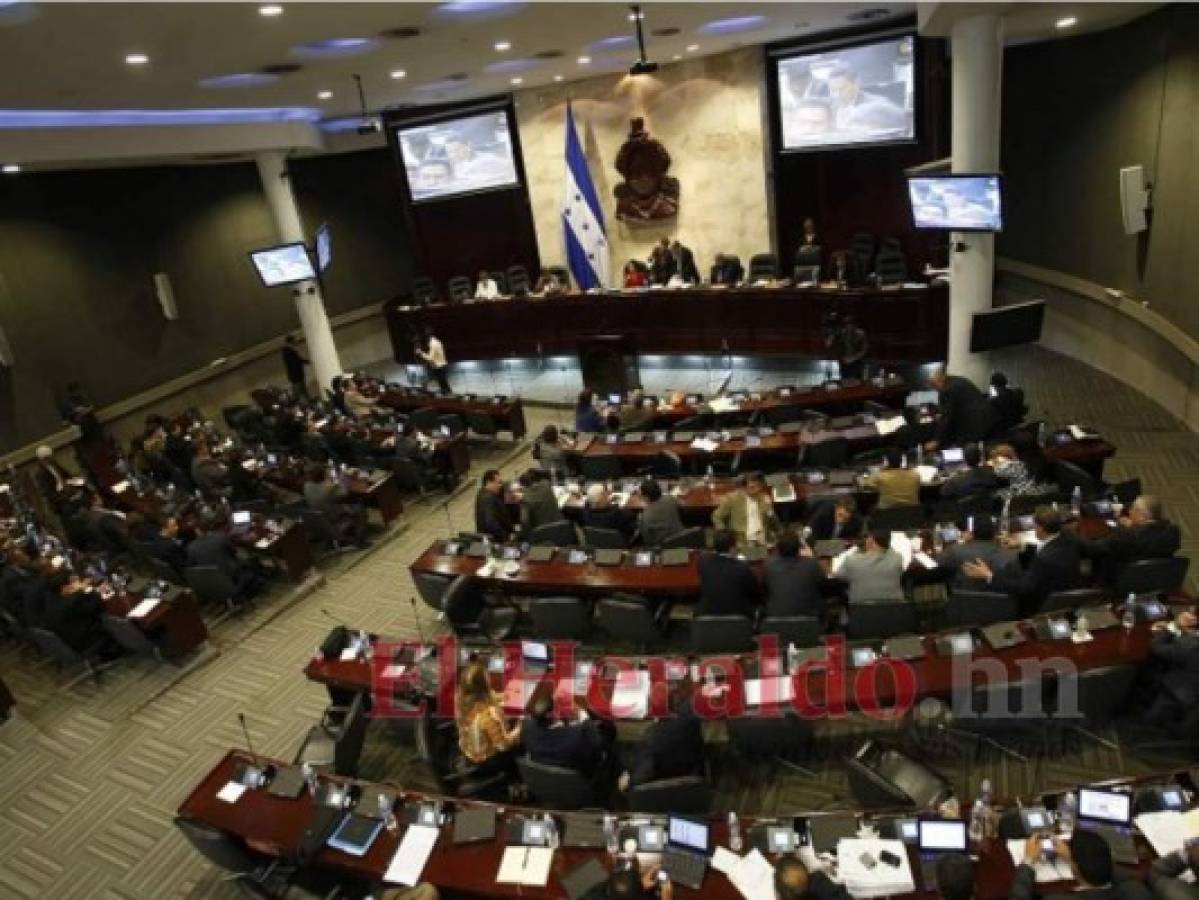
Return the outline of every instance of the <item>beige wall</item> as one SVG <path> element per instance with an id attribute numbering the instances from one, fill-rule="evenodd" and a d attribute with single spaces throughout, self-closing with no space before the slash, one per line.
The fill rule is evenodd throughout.
<path id="1" fill-rule="evenodd" d="M 603 208 L 612 252 L 613 278 L 630 257 L 645 259 L 651 246 L 662 236 L 676 236 L 693 251 L 704 278 L 716 252 L 735 252 L 746 265 L 751 255 L 770 250 L 763 117 L 764 62 L 761 46 L 727 53 L 663 66 L 655 75 L 634 78 L 617 73 L 555 87 L 531 89 L 516 94 L 518 124 L 542 265 L 562 264 L 565 260 L 559 209 L 564 175 L 565 110 L 568 99 L 572 102 L 577 126 Z M 644 116 L 651 135 L 662 142 L 673 159 L 670 174 L 680 180 L 680 209 L 677 218 L 659 224 L 632 226 L 616 221 L 613 188 L 620 178 L 613 164 L 633 116 Z"/>

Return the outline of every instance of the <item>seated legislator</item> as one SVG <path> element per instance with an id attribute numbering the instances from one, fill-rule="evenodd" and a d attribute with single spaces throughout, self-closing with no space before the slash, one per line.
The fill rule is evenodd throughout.
<path id="1" fill-rule="evenodd" d="M 605 430 L 605 419 L 596 408 L 594 404 L 594 392 L 585 388 L 578 396 L 575 408 L 575 432 L 599 434 Z"/>
<path id="2" fill-rule="evenodd" d="M 807 536 L 810 541 L 817 541 L 835 539 L 856 539 L 861 535 L 863 528 L 863 519 L 857 512 L 856 503 L 852 495 L 838 495 L 834 501 L 821 503 L 815 510 L 808 521 L 806 528 Z"/>
<path id="3" fill-rule="evenodd" d="M 1156 623 L 1154 627 L 1155 634 L 1150 647 L 1152 656 L 1164 664 L 1152 704 L 1145 714 L 1146 721 L 1154 725 L 1178 730 L 1182 734 L 1193 736 L 1199 733 L 1199 634 L 1196 614 L 1184 610 L 1172 624 Z"/>
<path id="4" fill-rule="evenodd" d="M 710 284 L 718 285 L 736 286 L 744 280 L 745 271 L 737 256 L 717 253 L 710 271 Z"/>
<path id="5" fill-rule="evenodd" d="M 961 852 L 950 852 L 938 855 L 935 870 L 935 880 L 938 897 L 942 900 L 974 900 L 975 884 L 975 876 L 974 865 L 969 855 Z"/>
<path id="6" fill-rule="evenodd" d="M 480 534 L 485 535 L 498 543 L 506 542 L 512 535 L 515 525 L 504 501 L 505 485 L 497 469 L 488 469 L 482 477 L 480 489 L 476 496 L 475 509 L 475 530 Z"/>
<path id="7" fill-rule="evenodd" d="M 819 563 L 807 552 L 801 556 L 801 542 L 799 536 L 790 528 L 780 534 L 777 544 L 777 555 L 768 558 L 763 564 L 763 577 L 765 592 L 765 615 L 782 617 L 793 616 L 821 617 L 824 612 L 825 602 L 823 593 L 827 580 Z"/>
<path id="8" fill-rule="evenodd" d="M 863 487 L 872 488 L 878 491 L 879 496 L 877 504 L 877 509 L 886 509 L 901 506 L 917 505 L 920 501 L 920 477 L 915 468 L 903 468 L 903 453 L 898 447 L 888 447 L 885 454 L 885 467 L 876 473 L 865 476 L 862 480 Z"/>
<path id="9" fill-rule="evenodd" d="M 148 518 L 135 518 L 131 513 L 129 526 L 131 535 L 141 546 L 140 550 L 150 557 L 158 559 L 180 571 L 186 566 L 186 549 L 179 535 L 178 521 L 173 517 L 158 521 Z"/>
<path id="10" fill-rule="evenodd" d="M 194 527 L 197 536 L 187 545 L 186 556 L 188 566 L 214 566 L 226 575 L 236 586 L 238 598 L 252 596 L 261 586 L 261 579 L 253 565 L 239 557 L 227 533 L 223 529 L 225 522 L 209 522 L 201 517 L 196 520 Z"/>
<path id="11" fill-rule="evenodd" d="M 959 500 L 975 496 L 991 494 L 1000 487 L 1000 482 L 993 468 L 988 464 L 983 464 L 981 452 L 977 443 L 966 445 L 963 449 L 963 457 L 966 468 L 955 473 L 941 485 L 940 497 L 945 500 Z"/>
<path id="12" fill-rule="evenodd" d="M 702 724 L 694 712 L 689 692 L 676 688 L 669 696 L 669 715 L 665 718 L 657 720 L 646 730 L 632 751 L 625 774 L 620 779 L 621 789 L 663 779 L 704 774 L 705 747 Z"/>
<path id="13" fill-rule="evenodd" d="M 989 402 L 996 416 L 996 433 L 1005 434 L 1020 424 L 1026 415 L 1027 407 L 1022 390 L 1009 386 L 1008 379 L 1003 372 L 994 372 L 990 379 Z"/>
<path id="14" fill-rule="evenodd" d="M 701 280 L 692 250 L 676 239 L 672 242 L 670 249 L 675 261 L 675 276 L 681 279 L 684 284 L 697 284 Z"/>
<path id="15" fill-rule="evenodd" d="M 527 714 L 521 726 L 521 742 L 528 757 L 534 762 L 566 768 L 575 771 L 591 782 L 600 796 L 606 796 L 615 775 L 616 758 L 614 753 L 616 734 L 612 721 L 599 720 L 589 717 L 567 721 L 555 718 L 553 691 L 544 688 L 544 684 L 534 692 L 527 709 Z"/>
<path id="16" fill-rule="evenodd" d="M 961 530 L 961 540 L 944 548 L 936 558 L 937 565 L 949 575 L 951 580 L 951 589 L 976 590 L 986 590 L 988 586 L 985 580 L 969 576 L 961 569 L 966 562 L 981 560 L 994 572 L 1002 571 L 1017 564 L 1017 554 L 996 541 L 996 521 L 990 516 L 971 517 L 973 531 L 968 530 L 970 523 L 959 523 Z"/>
<path id="17" fill-rule="evenodd" d="M 515 773 L 515 750 L 521 739 L 521 726 L 519 722 L 511 728 L 506 726 L 501 700 L 491 690 L 486 665 L 477 659 L 464 668 L 459 678 L 456 700 L 456 721 L 460 751 L 468 762 L 486 772 L 505 771 Z"/>
<path id="18" fill-rule="evenodd" d="M 627 869 L 618 869 L 609 876 L 607 881 L 583 895 L 583 900 L 674 900 L 674 883 L 670 881 L 658 881 L 659 866 L 647 866 L 643 873 L 639 867 Z"/>
<path id="19" fill-rule="evenodd" d="M 206 497 L 227 496 L 231 494 L 228 471 L 222 463 L 212 457 L 208 442 L 201 438 L 195 442 L 194 453 L 190 468 L 191 481 Z"/>
<path id="20" fill-rule="evenodd" d="M 1048 594 L 1082 587 L 1080 570 L 1081 554 L 1077 539 L 1071 534 L 1063 531 L 1061 515 L 1053 508 L 1046 505 L 1037 507 L 1034 517 L 1037 546 L 1028 548 L 1021 555 L 1019 564 L 996 571 L 985 561 L 977 559 L 962 563 L 960 571 L 970 578 L 983 579 L 990 589 L 1015 595 L 1020 600 L 1022 616 L 1034 614 Z"/>
<path id="21" fill-rule="evenodd" d="M 773 883 L 775 900 L 849 900 L 852 896 L 844 885 L 833 881 L 822 869 L 811 873 L 797 856 L 781 856 L 775 865 Z"/>
<path id="22" fill-rule="evenodd" d="M 1105 839 L 1097 832 L 1076 827 L 1068 841 L 1058 837 L 1053 838 L 1056 858 L 1069 864 L 1076 886 L 1070 891 L 1039 893 L 1036 888 L 1036 864 L 1043 856 L 1042 840 L 1049 835 L 1034 833 L 1026 842 L 1022 863 L 1016 869 L 1008 894 L 1009 900 L 1033 900 L 1038 897 L 1044 900 L 1149 900 L 1151 895 L 1147 887 L 1135 875 L 1113 865 L 1111 850 Z"/>
<path id="23" fill-rule="evenodd" d="M 344 383 L 344 391 L 343 400 L 348 414 L 359 418 L 371 415 L 376 410 L 377 401 L 367 397 L 362 392 L 361 386 L 356 379 L 347 379 Z"/>
<path id="24" fill-rule="evenodd" d="M 492 300 L 499 298 L 501 295 L 496 282 L 486 270 L 481 270 L 476 283 L 475 299 Z"/>
<path id="25" fill-rule="evenodd" d="M 664 494 L 658 482 L 652 479 L 648 479 L 640 485 L 639 490 L 646 504 L 641 513 L 639 532 L 642 543 L 650 547 L 659 546 L 667 538 L 684 530 L 679 505 L 676 498 L 668 494 Z"/>
<path id="26" fill-rule="evenodd" d="M 718 530 L 713 537 L 713 552 L 700 554 L 697 566 L 700 586 L 700 595 L 694 615 L 737 615 L 752 616 L 756 611 L 761 595 L 761 589 L 757 579 L 748 563 L 732 555 L 736 546 L 736 537 L 730 530 Z"/>
<path id="27" fill-rule="evenodd" d="M 585 504 L 582 514 L 583 527 L 610 529 L 619 532 L 628 541 L 634 531 L 635 521 L 625 511 L 613 505 L 607 487 L 601 483 L 593 483 L 587 487 Z"/>
<path id="28" fill-rule="evenodd" d="M 713 526 L 719 530 L 733 531 L 739 548 L 751 544 L 768 545 L 773 543 L 779 527 L 778 518 L 762 473 L 754 472 L 745 476 L 741 487 L 725 496 L 712 515 Z"/>
<path id="29" fill-rule="evenodd" d="M 349 503 L 349 492 L 342 484 L 329 480 L 326 465 L 315 463 L 309 467 L 302 491 L 305 507 L 324 516 L 340 537 L 344 536 L 361 549 L 370 545 L 367 536 L 367 510 L 363 505 Z"/>
<path id="30" fill-rule="evenodd" d="M 623 431 L 642 430 L 648 428 L 652 423 L 655 416 L 655 411 L 652 404 L 646 400 L 641 389 L 635 389 L 630 395 L 628 404 L 620 411 L 620 426 Z"/>
<path id="31" fill-rule="evenodd" d="M 1199 900 L 1199 843 L 1192 840 L 1183 849 L 1172 852 L 1155 860 L 1150 869 L 1148 880 L 1155 896 L 1161 900 Z"/>
<path id="32" fill-rule="evenodd" d="M 534 286 L 533 291 L 534 295 L 547 297 L 560 295 L 566 292 L 566 287 L 555 273 L 547 269 L 542 269 L 538 279 Z"/>
<path id="33" fill-rule="evenodd" d="M 624 288 L 629 289 L 648 287 L 650 283 L 650 275 L 648 267 L 643 263 L 637 260 L 631 260 L 625 264 L 622 274 L 622 283 Z"/>
<path id="34" fill-rule="evenodd" d="M 1040 483 L 1027 464 L 1020 456 L 1011 444 L 998 444 L 988 450 L 988 464 L 1004 485 L 997 493 L 1000 498 L 1007 499 L 1017 496 L 1037 496 L 1054 490 L 1051 485 Z"/>
<path id="35" fill-rule="evenodd" d="M 1113 583 L 1130 562 L 1148 559 L 1162 559 L 1174 556 L 1180 548 L 1180 529 L 1164 518 L 1161 500 L 1153 495 L 1141 495 L 1134 500 L 1126 517 L 1122 517 L 1117 527 L 1104 537 L 1090 540 L 1080 539 L 1084 555 L 1097 560 L 1100 577 L 1107 583 Z"/>
<path id="36" fill-rule="evenodd" d="M 73 650 L 80 653 L 98 644 L 108 644 L 109 640 L 102 624 L 103 605 L 98 593 L 84 580 L 74 575 L 68 577 L 63 572 L 50 576 L 49 583 L 57 589 L 46 593 L 40 626 L 54 633 Z"/>
<path id="37" fill-rule="evenodd" d="M 547 473 L 531 468 L 522 473 L 519 479 L 522 490 L 522 496 L 520 504 L 520 522 L 523 532 L 527 536 L 538 527 L 567 519 L 559 505 Z"/>
<path id="38" fill-rule="evenodd" d="M 57 509 L 67 498 L 70 492 L 68 481 L 72 476 L 53 459 L 53 449 L 47 445 L 40 445 L 36 451 L 36 464 L 33 471 L 33 478 L 39 492 L 46 502 Z"/>
<path id="39" fill-rule="evenodd" d="M 662 237 L 659 244 L 655 245 L 649 258 L 650 274 L 650 280 L 652 284 L 665 285 L 669 283 L 672 277 L 678 274 L 677 261 L 671 250 L 669 238 Z"/>
<path id="40" fill-rule="evenodd" d="M 854 548 L 833 560 L 832 575 L 848 584 L 848 599 L 850 604 L 874 601 L 895 601 L 905 599 L 902 583 L 903 563 L 901 555 L 890 547 L 890 532 L 878 530 L 867 531 L 859 547 Z"/>
<path id="41" fill-rule="evenodd" d="M 927 445 L 927 450 L 945 446 L 958 446 L 985 440 L 991 435 L 996 423 L 995 414 L 987 398 L 974 383 L 963 377 L 948 375 L 943 367 L 939 367 L 929 376 L 928 385 L 938 393 L 938 423 L 935 439 Z"/>
<path id="42" fill-rule="evenodd" d="M 545 426 L 537 443 L 536 452 L 540 466 L 544 471 L 552 473 L 558 478 L 565 477 L 568 468 L 567 459 L 568 451 L 573 448 L 573 442 L 563 436 L 556 425 L 550 423 Z"/>

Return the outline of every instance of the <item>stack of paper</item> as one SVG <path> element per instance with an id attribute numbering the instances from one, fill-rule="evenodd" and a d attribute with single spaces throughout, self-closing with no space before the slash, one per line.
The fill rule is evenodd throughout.
<path id="1" fill-rule="evenodd" d="M 891 417 L 876 419 L 874 424 L 880 436 L 886 436 L 894 433 L 906 424 L 906 419 L 901 415 Z"/>
<path id="2" fill-rule="evenodd" d="M 158 599 L 145 599 L 140 602 L 128 613 L 128 617 L 133 618 L 141 618 L 146 616 L 158 606 L 161 601 Z"/>
<path id="3" fill-rule="evenodd" d="M 709 404 L 712 411 L 716 413 L 730 412 L 739 409 L 739 405 L 736 400 L 726 397 L 718 397 L 712 399 Z"/>
<path id="4" fill-rule="evenodd" d="M 439 831 L 436 827 L 420 825 L 412 825 L 407 830 L 384 875 L 384 881 L 414 887 L 419 882 L 421 874 L 438 839 Z"/>
<path id="5" fill-rule="evenodd" d="M 780 703 L 789 701 L 792 696 L 792 680 L 788 677 L 778 677 L 766 679 L 749 679 L 744 682 L 745 701 L 747 706 L 755 707 L 763 705 L 764 699 L 766 703 Z"/>
<path id="6" fill-rule="evenodd" d="M 730 867 L 726 874 L 730 881 L 747 900 L 771 900 L 775 897 L 774 882 L 774 869 L 757 848 L 737 861 L 736 865 Z"/>
<path id="7" fill-rule="evenodd" d="M 612 695 L 611 711 L 614 718 L 635 719 L 644 719 L 648 712 L 650 689 L 650 672 L 643 670 L 623 671 L 619 674 Z"/>
<path id="8" fill-rule="evenodd" d="M 1060 859 L 1050 862 L 1041 857 L 1037 861 L 1033 867 L 1036 874 L 1036 883 L 1043 883 L 1069 880 L 1073 878 L 1073 874 L 1068 863 Z M 1025 861 L 1026 839 L 1008 839 L 1007 846 L 1014 865 L 1019 866 Z"/>
<path id="9" fill-rule="evenodd" d="M 693 449 L 700 450 L 707 453 L 714 453 L 720 446 L 718 441 L 713 440 L 703 437 L 696 437 L 689 446 Z"/>
<path id="10" fill-rule="evenodd" d="M 1134 822 L 1158 856 L 1165 856 L 1171 853 L 1182 850 L 1187 840 L 1199 834 L 1199 808 L 1185 814 L 1172 810 L 1144 813 L 1135 817 Z"/>
<path id="11" fill-rule="evenodd" d="M 838 842 L 837 853 L 839 877 L 851 894 L 856 898 L 878 897 L 912 892 L 915 888 L 912 871 L 905 846 L 902 841 L 854 838 L 843 838 Z M 881 861 L 880 854 L 886 850 L 901 860 L 898 866 L 893 866 Z M 874 860 L 873 867 L 866 864 L 864 857 Z"/>
<path id="12" fill-rule="evenodd" d="M 928 485 L 932 483 L 937 476 L 939 471 L 936 467 L 927 465 L 917 465 L 914 470 L 919 474 L 921 485 Z"/>
<path id="13" fill-rule="evenodd" d="M 528 886 L 546 886 L 554 851 L 550 848 L 538 847 L 510 846 L 505 849 L 496 878 L 497 883 L 516 884 Z"/>

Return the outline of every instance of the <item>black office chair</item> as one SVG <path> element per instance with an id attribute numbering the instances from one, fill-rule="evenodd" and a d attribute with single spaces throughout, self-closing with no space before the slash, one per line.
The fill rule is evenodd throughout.
<path id="1" fill-rule="evenodd" d="M 487 443 L 495 443 L 498 435 L 498 429 L 495 421 L 492 417 L 480 412 L 470 411 L 464 411 L 463 416 L 468 432 L 468 439 L 475 440 L 480 440 Z"/>
<path id="2" fill-rule="evenodd" d="M 916 631 L 917 621 L 916 606 L 905 600 L 881 600 L 850 603 L 848 607 L 847 635 L 851 639 L 867 639 L 888 638 Z"/>
<path id="3" fill-rule="evenodd" d="M 730 745 L 738 755 L 747 760 L 760 761 L 766 760 L 782 764 L 788 768 L 810 777 L 817 777 L 815 773 L 800 765 L 798 761 L 806 761 L 811 757 L 815 738 L 815 732 L 812 723 L 789 711 L 780 716 L 755 715 L 731 716 L 725 722 Z"/>
<path id="4" fill-rule="evenodd" d="M 510 294 L 506 272 L 496 270 L 489 273 L 491 278 L 495 282 L 497 289 L 501 295 L 506 295 Z"/>
<path id="5" fill-rule="evenodd" d="M 438 430 L 446 429 L 451 437 L 455 437 L 467 431 L 467 426 L 463 417 L 455 413 L 446 413 L 438 416 Z"/>
<path id="6" fill-rule="evenodd" d="M 462 798 L 485 800 L 506 800 L 508 784 L 514 780 L 514 771 L 505 767 L 497 767 L 486 763 L 475 765 L 461 755 L 456 722 L 452 719 L 436 718 L 432 710 L 433 704 L 428 704 L 424 715 L 417 719 L 414 731 L 414 743 L 417 754 L 433 774 L 441 793 Z"/>
<path id="7" fill-rule="evenodd" d="M 1112 592 L 1116 597 L 1126 597 L 1130 593 L 1139 595 L 1161 593 L 1167 594 L 1179 589 L 1185 580 L 1189 566 L 1189 557 L 1179 557 L 1137 560 L 1127 564 L 1120 570 L 1115 580 Z"/>
<path id="8" fill-rule="evenodd" d="M 485 639 L 494 642 L 504 639 L 512 633 L 517 623 L 518 611 L 512 607 L 488 606 L 479 580 L 467 575 L 460 575 L 454 580 L 443 597 L 443 607 L 448 622 L 456 635 L 461 638 Z"/>
<path id="9" fill-rule="evenodd" d="M 1083 588 L 1071 590 L 1054 592 L 1044 596 L 1037 613 L 1044 614 L 1055 612 L 1071 611 L 1081 607 L 1094 606 L 1103 602 L 1105 594 L 1103 590 L 1094 588 Z"/>
<path id="10" fill-rule="evenodd" d="M 220 621 L 241 610 L 245 604 L 239 594 L 239 588 L 235 581 L 216 566 L 189 566 L 184 571 L 184 578 L 201 603 L 222 607 L 225 612 L 217 619 Z"/>
<path id="11" fill-rule="evenodd" d="M 705 536 L 703 526 L 692 526 L 670 535 L 662 541 L 661 546 L 662 550 L 677 548 L 702 549 L 705 547 Z"/>
<path id="12" fill-rule="evenodd" d="M 174 566 L 160 558 L 152 555 L 144 549 L 147 545 L 142 544 L 142 557 L 146 565 L 156 578 L 178 585 L 186 584 L 183 574 Z"/>
<path id="13" fill-rule="evenodd" d="M 600 549 L 625 549 L 628 545 L 628 541 L 621 532 L 615 529 L 586 526 L 583 529 L 584 544 L 589 547 Z"/>
<path id="14" fill-rule="evenodd" d="M 79 674 L 60 687 L 65 691 L 87 677 L 97 681 L 103 671 L 117 664 L 117 661 L 102 662 L 99 654 L 104 642 L 97 641 L 80 651 L 75 650 L 52 631 L 37 627 L 30 627 L 27 632 L 29 637 L 40 652 L 55 662 L 63 674 L 75 669 L 80 669 Z"/>
<path id="15" fill-rule="evenodd" d="M 801 466 L 808 468 L 825 469 L 834 469 L 844 467 L 849 456 L 849 443 L 847 439 L 842 437 L 837 437 L 801 445 L 799 457 Z"/>
<path id="16" fill-rule="evenodd" d="M 584 455 L 579 457 L 579 469 L 581 478 L 586 481 L 605 481 L 621 478 L 623 472 L 620 459 L 616 456 L 588 456 Z"/>
<path id="17" fill-rule="evenodd" d="M 782 648 L 793 644 L 798 648 L 812 647 L 820 645 L 823 632 L 822 624 L 818 618 L 803 616 L 766 616 L 759 623 L 758 634 L 775 634 Z"/>
<path id="18" fill-rule="evenodd" d="M 421 276 L 414 279 L 411 285 L 410 292 L 413 303 L 417 306 L 424 306 L 438 302 L 436 286 L 432 278 Z"/>
<path id="19" fill-rule="evenodd" d="M 957 588 L 950 593 L 949 600 L 945 605 L 945 625 L 949 628 L 974 628 L 999 622 L 1009 622 L 1020 617 L 1020 602 L 1010 594 L 1001 594 L 994 591 L 975 591 Z"/>
<path id="20" fill-rule="evenodd" d="M 1141 478 L 1134 478 L 1112 485 L 1109 489 L 1112 494 L 1126 507 L 1131 505 L 1135 500 L 1139 496 L 1143 493 Z"/>
<path id="21" fill-rule="evenodd" d="M 1053 478 L 1062 494 L 1072 496 L 1075 487 L 1079 488 L 1083 500 L 1088 500 L 1098 496 L 1103 492 L 1104 485 L 1083 469 L 1075 464 L 1064 460 L 1056 460 L 1053 465 Z"/>
<path id="22" fill-rule="evenodd" d="M 777 255 L 771 253 L 754 254 L 750 259 L 747 280 L 753 282 L 778 278 L 779 268 Z"/>
<path id="23" fill-rule="evenodd" d="M 524 295 L 529 293 L 531 284 L 528 273 L 524 266 L 520 265 L 512 265 L 507 270 L 507 280 L 510 293 L 514 296 Z"/>
<path id="24" fill-rule="evenodd" d="M 692 649 L 698 653 L 747 652 L 754 649 L 754 633 L 752 620 L 746 616 L 736 615 L 696 615 L 691 622 L 691 639 Z"/>
<path id="25" fill-rule="evenodd" d="M 1137 667 L 1133 665 L 1115 665 L 1088 670 L 1084 672 L 1064 671 L 1058 674 L 1054 715 L 1054 723 L 1119 753 L 1120 747 L 1117 731 L 1110 727 L 1115 718 L 1127 706 L 1137 680 Z M 1095 729 L 1107 729 L 1109 737 L 1100 736 Z"/>
<path id="26" fill-rule="evenodd" d="M 338 552 L 345 547 L 337 525 L 323 510 L 312 509 L 305 506 L 298 509 L 298 518 L 303 525 L 311 543 L 321 551 L 330 552 Z"/>
<path id="27" fill-rule="evenodd" d="M 473 290 L 471 280 L 465 276 L 456 276 L 448 280 L 447 287 L 447 294 L 451 303 L 460 303 L 469 300 L 473 295 Z"/>
<path id="28" fill-rule="evenodd" d="M 431 407 L 426 407 L 414 411 L 408 415 L 408 423 L 424 434 L 432 434 L 436 432 L 440 424 L 440 415 L 436 409 Z"/>
<path id="29" fill-rule="evenodd" d="M 454 581 L 453 577 L 436 574 L 424 573 L 413 573 L 412 577 L 418 593 L 424 603 L 430 608 L 439 613 L 443 612 L 443 599 L 446 592 Z"/>
<path id="30" fill-rule="evenodd" d="M 925 523 L 926 519 L 923 507 L 918 504 L 873 509 L 869 517 L 871 530 L 880 530 L 889 532 L 902 531 L 908 531 L 920 528 Z"/>
<path id="31" fill-rule="evenodd" d="M 661 451 L 651 457 L 648 464 L 639 470 L 639 474 L 660 479 L 671 479 L 678 478 L 682 471 L 682 462 L 680 456 L 670 451 Z"/>
<path id="32" fill-rule="evenodd" d="M 881 284 L 888 285 L 895 285 L 900 284 L 907 280 L 907 272 L 906 257 L 898 248 L 885 247 L 877 253 L 874 264 L 874 270 Z"/>
<path id="33" fill-rule="evenodd" d="M 705 777 L 694 775 L 655 780 L 631 786 L 627 794 L 627 799 L 630 811 L 644 813 L 705 815 L 711 807 L 714 791 Z"/>
<path id="34" fill-rule="evenodd" d="M 974 740 L 977 752 L 987 747 L 1027 765 L 1029 757 L 1013 748 L 1027 749 L 1031 747 L 1044 753 L 1048 747 L 1048 707 L 1046 701 L 1047 682 L 1038 680 L 1024 682 L 988 683 L 955 692 L 952 701 L 952 720 L 946 731 Z"/>
<path id="35" fill-rule="evenodd" d="M 391 470 L 394 476 L 397 488 L 403 493 L 416 493 L 423 497 L 431 489 L 434 473 L 425 466 L 413 459 L 403 459 L 395 458 L 391 464 Z"/>
<path id="36" fill-rule="evenodd" d="M 241 842 L 222 830 L 190 817 L 179 815 L 174 818 L 174 823 L 194 849 L 209 862 L 218 868 L 229 873 L 235 881 L 244 879 L 264 885 L 275 870 L 275 863 L 265 856 L 250 850 Z"/>
<path id="37" fill-rule="evenodd" d="M 124 616 L 106 615 L 102 619 L 102 625 L 106 633 L 123 649 L 132 655 L 152 658 L 159 661 L 163 659 L 161 649 L 136 622 Z"/>
<path id="38" fill-rule="evenodd" d="M 627 595 L 616 595 L 609 598 L 601 599 L 597 604 L 596 626 L 611 637 L 614 641 L 627 643 L 639 648 L 647 649 L 655 645 L 664 637 L 667 622 L 664 617 L 665 606 L 656 609 L 646 598 Z"/>
<path id="39" fill-rule="evenodd" d="M 528 789 L 531 798 L 555 809 L 572 810 L 595 805 L 598 801 L 589 780 L 573 769 L 536 762 L 527 757 L 518 757 L 517 764 L 521 777 Z"/>
<path id="40" fill-rule="evenodd" d="M 591 630 L 592 614 L 590 605 L 580 598 L 572 597 L 543 597 L 532 599 L 529 604 L 528 613 L 531 621 L 530 630 L 533 637 L 550 640 L 583 640 Z"/>
<path id="41" fill-rule="evenodd" d="M 672 430 L 676 432 L 700 432 L 705 431 L 713 427 L 714 423 L 714 416 L 709 413 L 701 413 L 678 421 L 672 426 Z"/>
<path id="42" fill-rule="evenodd" d="M 546 545 L 560 547 L 569 547 L 578 546 L 579 540 L 577 531 L 573 523 L 568 520 L 561 520 L 557 522 L 547 523 L 534 528 L 529 535 L 529 542 L 533 545 Z"/>
<path id="43" fill-rule="evenodd" d="M 866 809 L 905 807 L 933 811 L 946 799 L 952 795 L 952 784 L 943 776 L 927 766 L 893 748 L 882 745 L 872 739 L 846 760 L 848 780 L 855 799 L 860 806 Z"/>
<path id="44" fill-rule="evenodd" d="M 320 723 L 311 728 L 297 752 L 293 761 L 297 765 L 309 764 L 318 771 L 352 778 L 357 776 L 368 720 L 366 705 L 366 692 L 358 692 L 347 706 L 330 706 L 325 709 Z"/>
<path id="45" fill-rule="evenodd" d="M 849 250 L 852 264 L 857 266 L 861 274 L 867 274 L 870 270 L 871 264 L 874 260 L 876 251 L 876 239 L 874 234 L 866 231 L 859 231 L 854 233 L 851 238 Z"/>

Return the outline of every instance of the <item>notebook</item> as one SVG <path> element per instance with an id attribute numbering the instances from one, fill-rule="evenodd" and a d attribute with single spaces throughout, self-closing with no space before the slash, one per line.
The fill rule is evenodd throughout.
<path id="1" fill-rule="evenodd" d="M 596 858 L 590 858 L 572 870 L 560 879 L 562 887 L 569 900 L 581 900 L 609 879 L 609 872 Z"/>
<path id="2" fill-rule="evenodd" d="M 550 848 L 540 847 L 510 846 L 505 849 L 496 878 L 497 883 L 542 887 L 547 884 L 554 851 Z"/>

